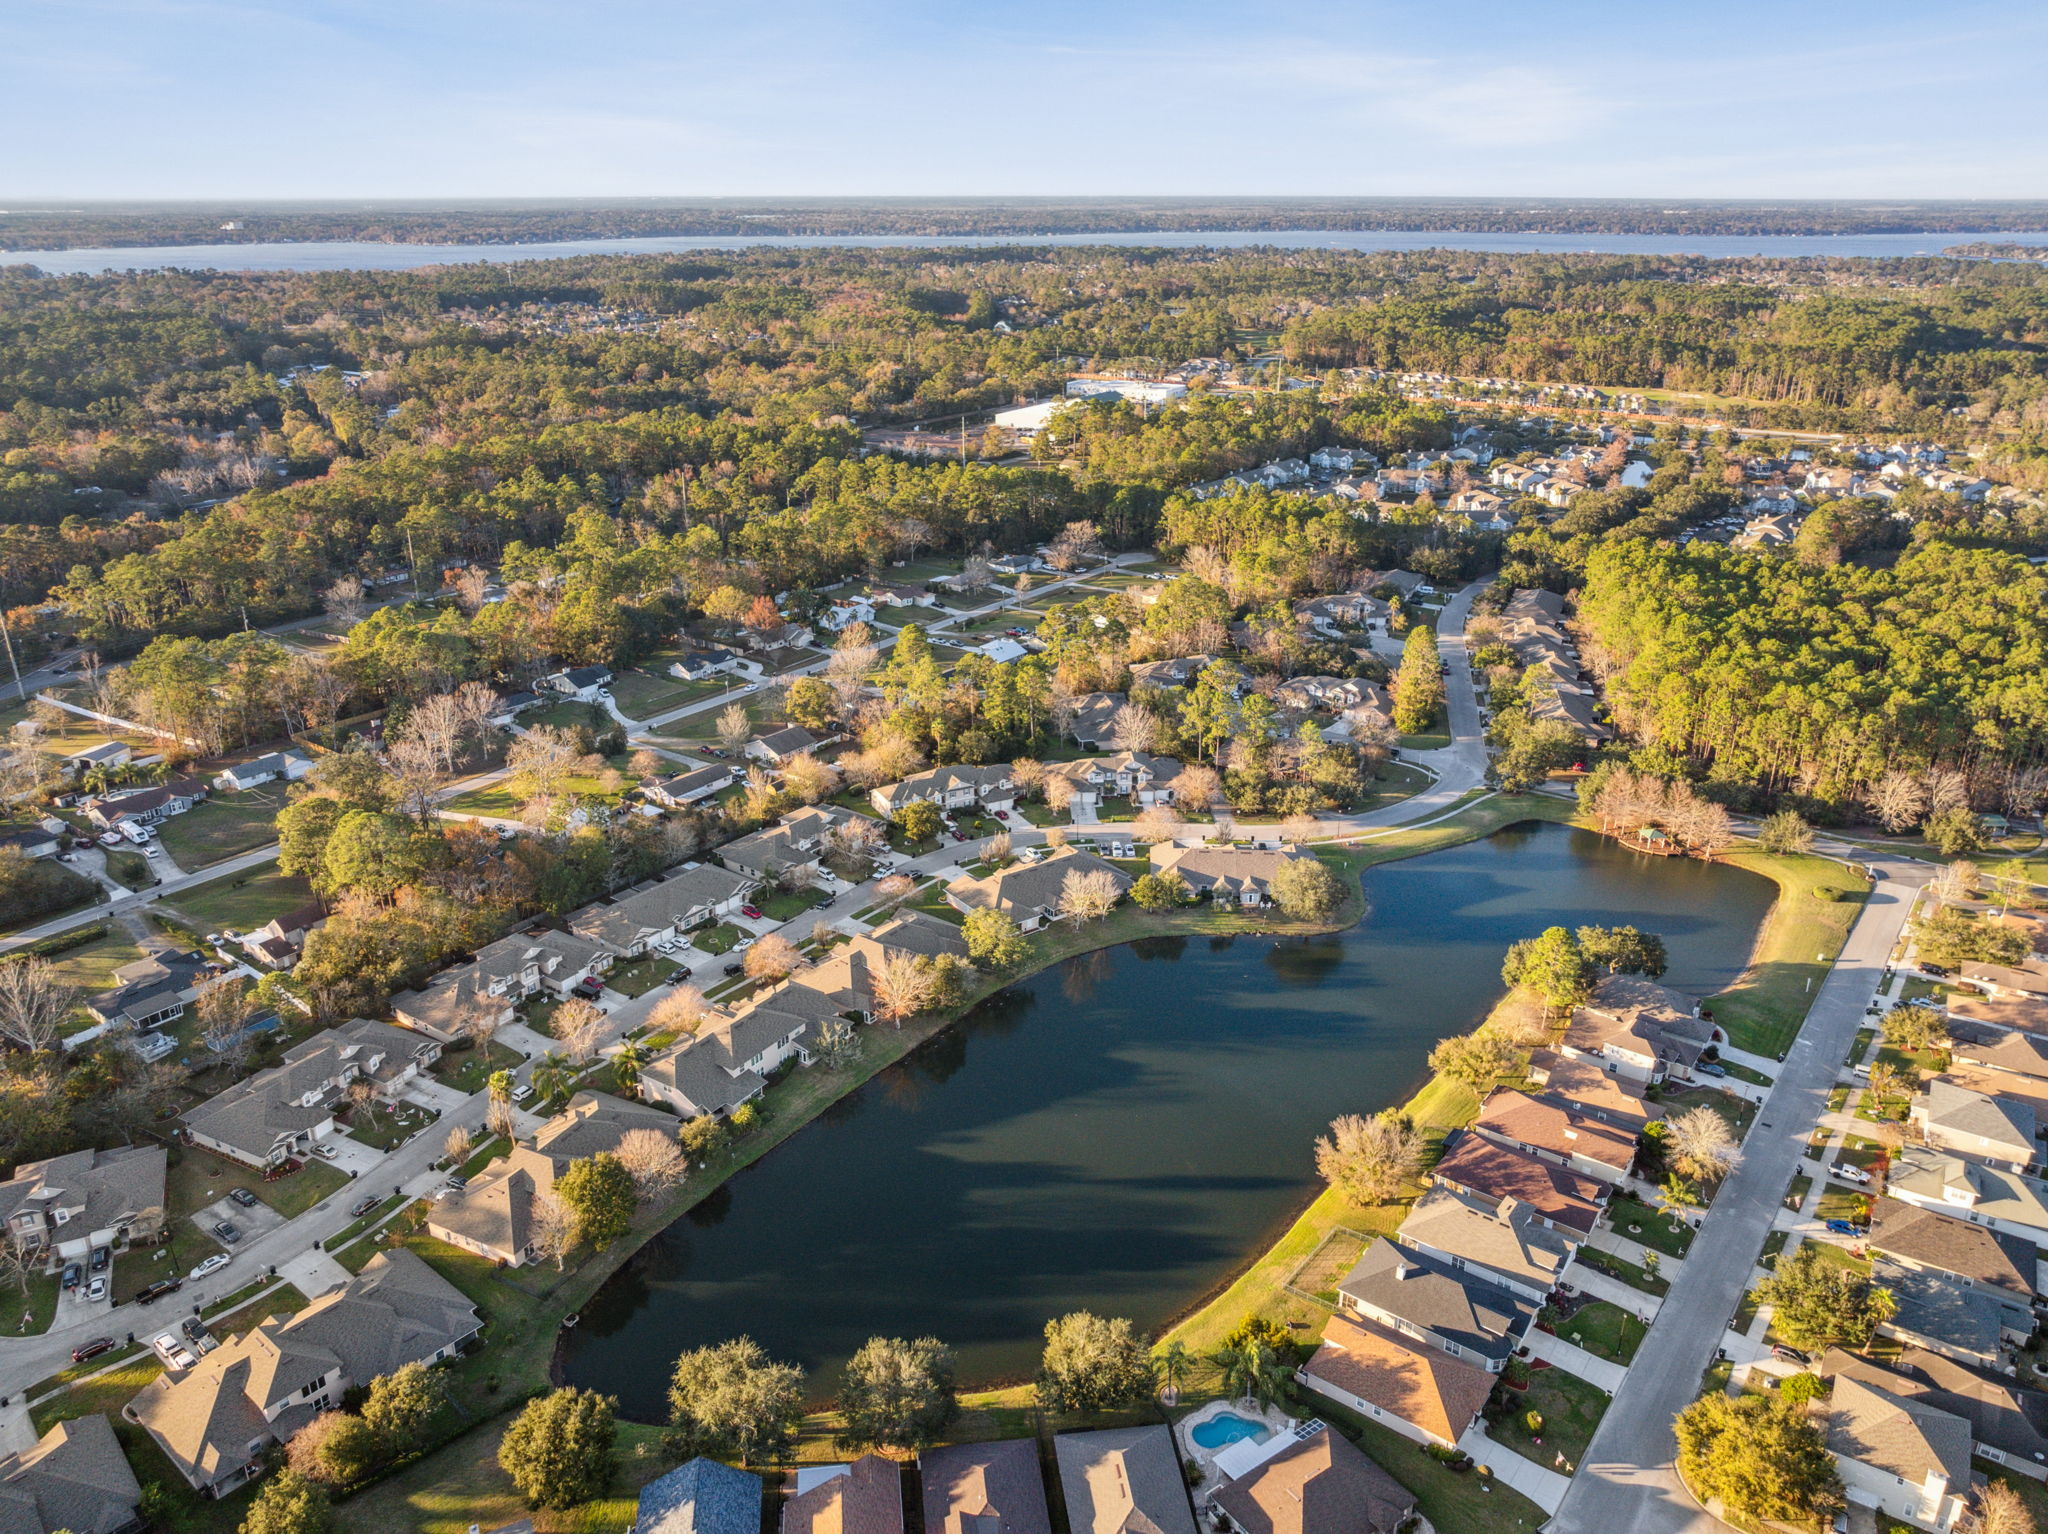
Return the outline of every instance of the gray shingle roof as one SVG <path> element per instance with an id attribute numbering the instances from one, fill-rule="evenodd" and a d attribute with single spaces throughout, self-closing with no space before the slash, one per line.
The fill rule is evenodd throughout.
<path id="1" fill-rule="evenodd" d="M 0 1457 L 0 1529 L 7 1534 L 52 1534 L 60 1529 L 73 1534 L 116 1534 L 134 1524 L 142 1491 L 106 1416 L 92 1415 L 56 1424 L 31 1450 Z"/>
<path id="2" fill-rule="evenodd" d="M 1062 1491 L 1072 1534 L 1197 1534 L 1171 1430 L 1163 1425 L 1133 1428 L 1059 1434 L 1054 1441 Z"/>
<path id="3" fill-rule="evenodd" d="M 759 1477 L 700 1456 L 647 1484 L 640 1492 L 633 1534 L 760 1534 L 762 1513 L 762 1484 Z"/>
<path id="4" fill-rule="evenodd" d="M 987 1443 L 954 1445 L 921 1453 L 918 1464 L 923 1493 L 925 1534 L 1051 1534 L 1050 1514 L 1034 1439 L 1013 1439 Z"/>
<path id="5" fill-rule="evenodd" d="M 1374 1241 L 1338 1286 L 1340 1294 L 1368 1310 L 1409 1323 L 1473 1355 L 1498 1360 L 1508 1357 L 1537 1311 L 1537 1306 L 1473 1275 L 1457 1271 L 1445 1263 L 1393 1238 Z"/>

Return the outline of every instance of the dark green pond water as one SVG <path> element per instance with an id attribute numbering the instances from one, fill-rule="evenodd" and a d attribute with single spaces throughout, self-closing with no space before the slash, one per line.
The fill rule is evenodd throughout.
<path id="1" fill-rule="evenodd" d="M 1432 1044 L 1477 1022 L 1500 995 L 1499 962 L 1508 944 L 1553 925 L 1633 923 L 1664 936 L 1672 957 L 1666 984 L 1701 994 L 1722 988 L 1743 967 L 1775 886 L 1740 869 L 1638 855 L 1594 834 L 1533 822 L 1478 842 L 1368 871 L 1369 917 L 1351 931 L 1319 938 L 1151 939 L 1076 958 L 997 994 L 908 1060 L 877 1077 L 656 1238 L 585 1307 L 564 1359 L 568 1380 L 616 1394 L 627 1416 L 661 1419 L 669 1370 L 678 1352 L 743 1333 L 811 1371 L 820 1394 L 832 1392 L 843 1360 L 872 1335 L 937 1336 L 957 1349 L 964 1385 L 1026 1377 L 1033 1370 L 1045 1319 L 1082 1307 L 1154 1330 L 1228 1279 L 1271 1240 L 1315 1191 L 1310 1144 L 1333 1116 L 1396 1105 L 1423 1081 Z"/>

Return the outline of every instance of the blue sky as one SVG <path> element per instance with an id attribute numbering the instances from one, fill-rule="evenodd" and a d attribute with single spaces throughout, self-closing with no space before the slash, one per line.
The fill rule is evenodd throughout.
<path id="1" fill-rule="evenodd" d="M 185 197 L 1083 194 L 2048 197 L 2048 125 L 2039 73 L 2048 20 L 2042 4 L 1719 0 L 1711 6 L 1545 0 L 1333 4 L 1291 0 L 1036 0 L 1032 3 L 725 0 L 7 0 L 0 17 L 0 198 Z"/>

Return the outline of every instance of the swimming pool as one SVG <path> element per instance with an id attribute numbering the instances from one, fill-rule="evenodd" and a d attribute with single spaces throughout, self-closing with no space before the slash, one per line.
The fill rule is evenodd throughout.
<path id="1" fill-rule="evenodd" d="M 1263 1439 L 1271 1430 L 1263 1423 L 1228 1411 L 1218 1413 L 1194 1425 L 1190 1433 L 1193 1443 L 1204 1449 L 1214 1450 L 1248 1439 Z"/>

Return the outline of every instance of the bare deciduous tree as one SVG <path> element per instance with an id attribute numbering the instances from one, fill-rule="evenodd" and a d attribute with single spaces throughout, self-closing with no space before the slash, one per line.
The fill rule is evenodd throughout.
<path id="1" fill-rule="evenodd" d="M 1872 814 L 1884 829 L 1895 834 L 1917 824 L 1925 817 L 1927 806 L 1926 791 L 1918 777 L 1905 771 L 1892 771 L 1881 778 L 1870 792 L 1869 805 Z"/>
<path id="2" fill-rule="evenodd" d="M 614 1153 L 633 1180 L 637 1198 L 644 1202 L 657 1198 L 681 1180 L 686 1170 L 686 1161 L 676 1141 L 669 1135 L 655 1129 L 644 1128 L 629 1131 L 622 1136 Z"/>
<path id="3" fill-rule="evenodd" d="M 774 932 L 758 938 L 747 952 L 743 962 L 745 973 L 756 980 L 773 982 L 787 978 L 801 963 L 801 957 L 794 944 Z"/>
<path id="4" fill-rule="evenodd" d="M 1150 753 L 1156 749 L 1161 735 L 1160 720 L 1150 710 L 1127 702 L 1117 709 L 1111 724 L 1112 743 L 1118 750 Z"/>
<path id="5" fill-rule="evenodd" d="M 807 751 L 789 759 L 782 767 L 782 784 L 806 804 L 815 804 L 838 791 L 842 775 L 834 768 Z"/>
<path id="6" fill-rule="evenodd" d="M 550 1192 L 535 1195 L 531 1207 L 531 1228 L 534 1250 L 538 1257 L 555 1261 L 558 1271 L 563 1268 L 566 1257 L 576 1244 L 578 1233 L 578 1223 L 575 1215 L 563 1202 Z"/>
<path id="7" fill-rule="evenodd" d="M 1671 1160 L 1691 1177 L 1700 1182 L 1717 1181 L 1731 1169 L 1737 1153 L 1737 1144 L 1725 1120 L 1711 1108 L 1702 1106 L 1687 1110 L 1669 1120 L 1668 1150 Z"/>
<path id="8" fill-rule="evenodd" d="M 598 764 L 579 750 L 575 737 L 570 732 L 549 726 L 538 726 L 514 741 L 507 758 L 511 779 L 525 798 L 545 804 L 555 797 L 569 778 L 583 771 L 594 772 Z"/>
<path id="9" fill-rule="evenodd" d="M 1120 899 L 1120 892 L 1114 875 L 1107 869 L 1070 869 L 1063 879 L 1058 904 L 1059 914 L 1079 923 L 1107 916 Z"/>
<path id="10" fill-rule="evenodd" d="M 828 829 L 822 838 L 825 856 L 837 872 L 855 881 L 865 878 L 887 847 L 887 831 L 880 823 L 865 816 L 859 816 Z"/>
<path id="11" fill-rule="evenodd" d="M 404 738 L 418 741 L 431 752 L 440 772 L 444 775 L 452 774 L 463 729 L 462 710 L 454 694 L 444 693 L 431 696 L 418 703 L 407 717 L 404 727 Z"/>
<path id="12" fill-rule="evenodd" d="M 919 964 L 917 955 L 901 950 L 890 950 L 885 953 L 871 975 L 874 1010 L 878 1018 L 898 1026 L 930 1003 L 936 988 L 929 966 Z"/>
<path id="13" fill-rule="evenodd" d="M 368 592 L 364 582 L 357 576 L 345 575 L 328 586 L 323 593 L 323 603 L 328 614 L 351 624 L 362 616 L 368 605 Z"/>
<path id="14" fill-rule="evenodd" d="M 1195 762 L 1185 766 L 1169 783 L 1176 804 L 1189 811 L 1206 811 L 1222 788 L 1222 778 L 1214 768 Z"/>
<path id="15" fill-rule="evenodd" d="M 487 571 L 478 566 L 469 566 L 453 575 L 449 583 L 458 605 L 465 614 L 473 617 L 485 604 L 490 579 Z"/>
<path id="16" fill-rule="evenodd" d="M 450 1129 L 444 1141 L 444 1151 L 448 1164 L 452 1167 L 460 1167 L 469 1157 L 474 1147 L 474 1138 L 470 1130 L 460 1125 Z"/>
<path id="17" fill-rule="evenodd" d="M 899 907 L 915 894 L 917 887 L 915 879 L 905 874 L 891 874 L 878 881 L 875 890 L 877 904 L 892 909 Z"/>
<path id="18" fill-rule="evenodd" d="M 561 1004 L 551 1018 L 551 1031 L 573 1063 L 580 1065 L 587 1063 L 596 1053 L 599 1038 L 607 1024 L 605 1014 L 593 1003 L 581 997 L 572 997 Z"/>
<path id="19" fill-rule="evenodd" d="M 0 965 L 0 1039 L 31 1054 L 56 1047 L 62 1026 L 77 1003 L 79 991 L 61 980 L 57 967 L 44 957 L 33 956 Z"/>
<path id="20" fill-rule="evenodd" d="M 729 752 L 739 752 L 751 737 L 753 728 L 747 709 L 743 704 L 733 703 L 721 710 L 716 719 L 716 732 L 720 745 Z"/>
<path id="21" fill-rule="evenodd" d="M 693 986 L 684 985 L 677 988 L 659 1002 L 651 1012 L 648 1020 L 649 1030 L 680 1035 L 694 1034 L 707 1015 L 708 1005 L 702 992 Z"/>

